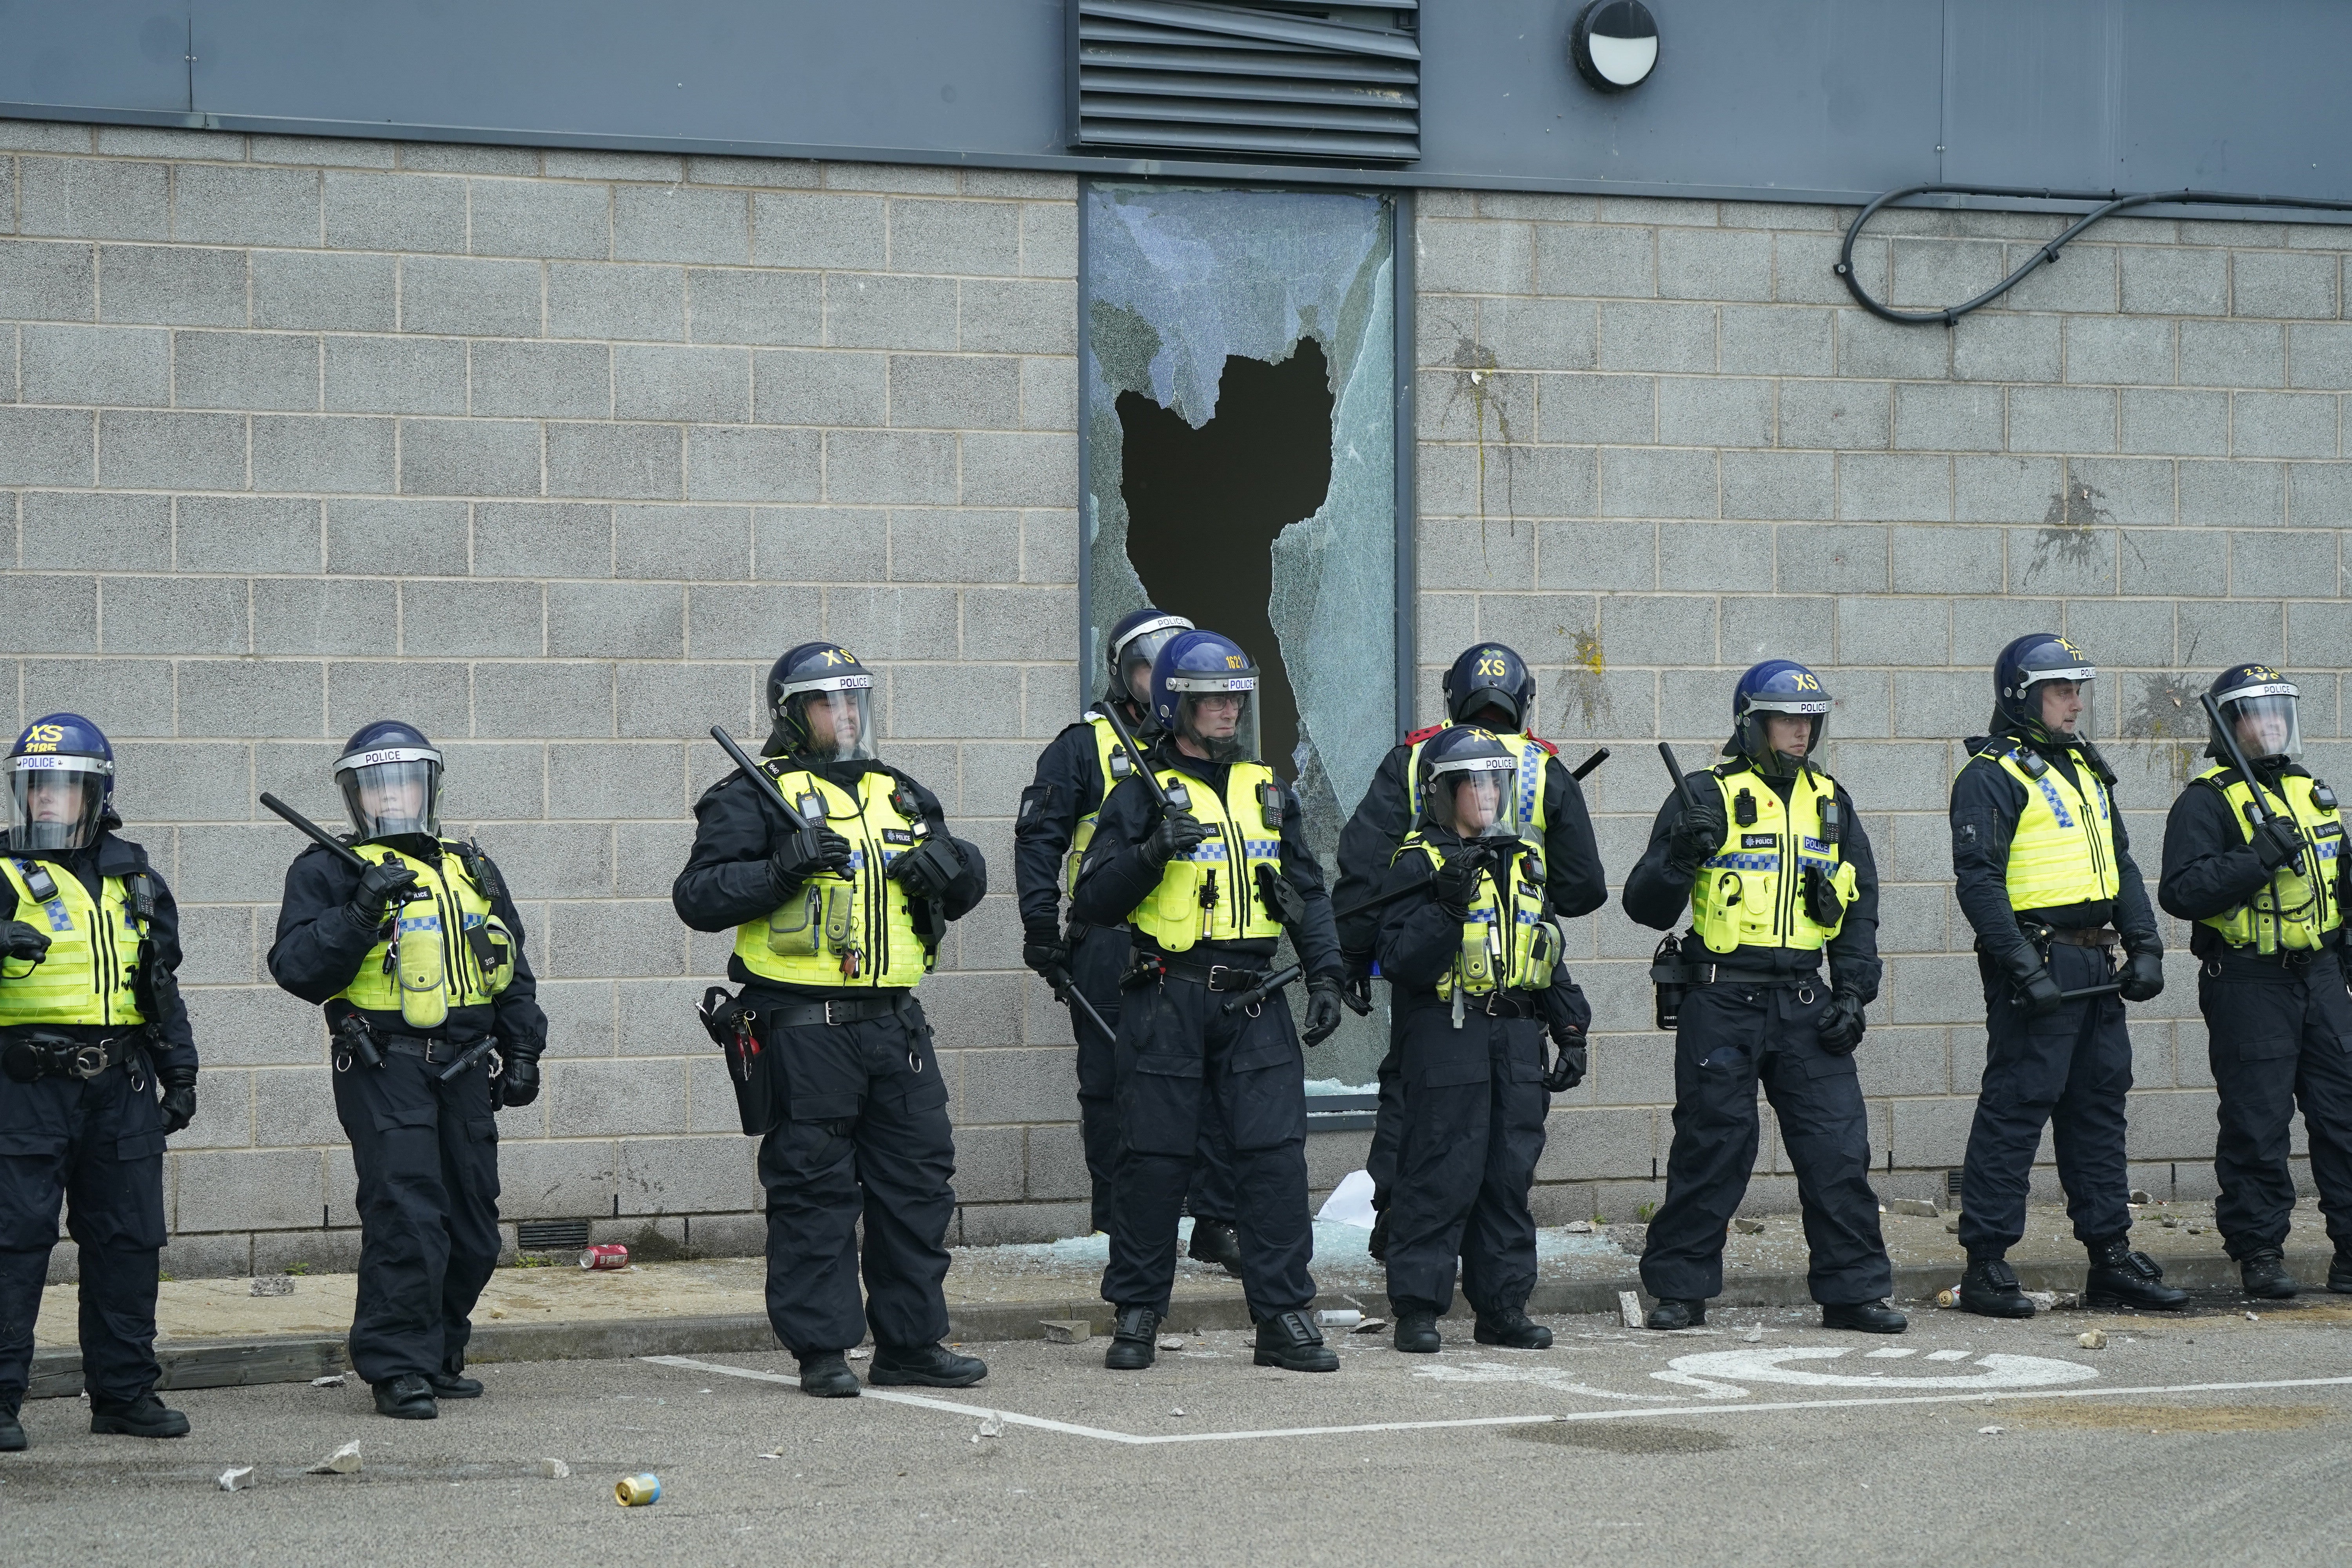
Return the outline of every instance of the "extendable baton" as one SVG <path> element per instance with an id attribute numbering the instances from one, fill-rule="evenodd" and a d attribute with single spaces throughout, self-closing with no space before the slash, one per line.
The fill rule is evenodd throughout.
<path id="1" fill-rule="evenodd" d="M 709 732 L 733 760 L 739 770 L 755 785 L 755 791 L 761 798 L 772 802 L 782 810 L 795 831 L 808 831 L 812 826 L 774 784 L 774 781 L 748 755 L 722 725 L 712 725 Z"/>
<path id="2" fill-rule="evenodd" d="M 1657 749 L 1669 773 L 1685 812 L 1696 809 L 1697 803 L 1670 744 L 1660 741 Z"/>
<path id="3" fill-rule="evenodd" d="M 1571 771 L 1570 777 L 1578 781 L 1583 780 L 1608 760 L 1611 754 L 1610 749 L 1604 746 L 1600 748 Z"/>
<path id="4" fill-rule="evenodd" d="M 1108 1039 L 1116 1040 L 1115 1032 L 1087 998 L 1079 991 L 1066 970 L 1058 968 L 1045 973 L 1043 976 L 1057 999 L 1083 1013 Z"/>
<path id="5" fill-rule="evenodd" d="M 450 1082 L 478 1063 L 496 1044 L 496 1037 L 485 1037 L 436 1075 L 439 1082 Z"/>
<path id="6" fill-rule="evenodd" d="M 352 848 L 272 794 L 265 791 L 258 795 L 258 802 L 363 874 L 375 868 L 373 864 L 356 854 Z"/>
<path id="7" fill-rule="evenodd" d="M 1171 801 L 1165 788 L 1149 764 L 1138 742 L 1118 714 L 1115 703 L 1106 701 L 1099 710 L 1110 725 L 1136 771 L 1154 795 L 1163 812 L 1173 816 L 1181 811 Z"/>
<path id="8" fill-rule="evenodd" d="M 1257 986 L 1225 1002 L 1221 1010 L 1227 1016 L 1257 1005 L 1276 992 L 1298 978 L 1302 972 L 1300 965 L 1291 963 L 1268 977 Z"/>

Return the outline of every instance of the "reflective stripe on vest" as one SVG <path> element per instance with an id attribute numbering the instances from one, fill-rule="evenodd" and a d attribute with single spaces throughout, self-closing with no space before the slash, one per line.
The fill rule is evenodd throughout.
<path id="1" fill-rule="evenodd" d="M 1822 806 L 1835 798 L 1834 780 L 1809 765 L 1797 775 L 1786 807 L 1771 784 L 1744 769 L 1727 775 L 1719 767 L 1708 773 L 1722 796 L 1727 834 L 1717 853 L 1702 864 L 1690 893 L 1694 928 L 1709 952 L 1727 955 L 1744 946 L 1819 951 L 1842 929 L 1843 911 L 1855 899 L 1856 879 L 1853 866 L 1843 861 L 1840 847 L 1819 837 Z M 1823 926 L 1812 918 L 1805 893 L 1806 869 L 1829 879 L 1841 905 L 1838 922 Z M 1743 793 L 1754 803 L 1754 821 L 1741 826 L 1737 797 Z"/>
<path id="2" fill-rule="evenodd" d="M 353 847 L 362 858 L 404 865 L 417 875 L 417 888 L 431 896 L 395 907 L 397 928 L 390 921 L 368 951 L 354 979 L 339 994 L 356 1007 L 370 1012 L 399 1012 L 416 1027 L 433 1027 L 450 1007 L 488 1005 L 502 992 L 512 974 L 512 936 L 494 916 L 488 895 L 462 872 L 456 844 L 445 840 L 438 866 L 389 845 L 368 843 Z M 410 995 L 405 1004 L 393 937 L 395 928 L 401 942 L 418 942 L 438 947 L 439 1001 Z M 489 936 L 494 949 L 503 949 L 504 960 L 486 969 L 470 933 L 478 931 Z M 425 967 L 421 959 L 411 963 L 412 972 Z"/>
<path id="3" fill-rule="evenodd" d="M 1545 764 L 1553 753 L 1525 733 L 1496 731 L 1496 738 L 1517 758 L 1518 819 L 1522 831 L 1539 843 L 1546 830 L 1544 801 Z M 1407 784 L 1411 822 L 1419 824 L 1422 805 L 1419 765 L 1423 748 L 1430 742 L 1427 739 L 1413 743 L 1407 760 Z M 1439 729 L 1453 727 L 1450 721 Z"/>
<path id="4" fill-rule="evenodd" d="M 2252 946 L 2260 954 L 2270 955 L 2281 950 L 2315 950 L 2324 945 L 2324 937 L 2344 924 L 2336 887 L 2345 831 L 2337 810 L 2320 808 L 2312 796 L 2318 782 L 2304 775 L 2287 775 L 2282 781 L 2284 796 L 2265 788 L 2262 797 L 2264 811 L 2294 819 L 2309 847 L 2298 861 L 2279 868 L 2247 903 L 2197 922 L 2214 930 L 2231 947 Z M 2251 786 L 2231 769 L 2217 763 L 2194 780 L 2218 788 L 2230 804 L 2241 831 L 2250 843 L 2254 830 L 2246 811 L 2253 797 Z M 2224 773 L 2231 774 L 2229 784 L 2220 782 Z"/>
<path id="5" fill-rule="evenodd" d="M 1111 790 L 1133 772 L 1132 763 L 1107 719 L 1091 713 L 1087 720 L 1093 732 L 1097 749 L 1099 778 L 1103 781 L 1103 792 L 1092 808 L 1077 818 L 1065 860 L 1064 892 L 1074 893 L 1082 859 L 1096 832 L 1100 811 Z"/>
<path id="6" fill-rule="evenodd" d="M 2023 763 L 2016 746 L 1979 753 L 1996 763 L 2022 787 L 2027 798 L 2011 843 L 2005 885 L 2012 911 L 2047 909 L 2114 900 L 2120 889 L 2110 800 L 2105 786 L 2078 754 L 2074 764 L 2082 787 L 2069 781 L 2055 765 L 2045 765 L 2037 779 Z"/>
<path id="7" fill-rule="evenodd" d="M 1166 768 L 1158 773 L 1163 786 L 1181 787 L 1191 802 L 1190 814 L 1210 829 L 1210 836 L 1186 856 L 1170 861 L 1158 886 L 1131 914 L 1131 925 L 1166 952 L 1182 952 L 1203 941 L 1229 942 L 1278 937 L 1283 929 L 1261 905 L 1256 886 L 1257 867 L 1271 866 L 1280 875 L 1280 821 L 1265 809 L 1264 791 L 1274 783 L 1274 773 L 1263 764 L 1240 763 L 1230 765 L 1225 799 L 1221 800 L 1200 780 Z"/>
<path id="8" fill-rule="evenodd" d="M 845 873 L 820 873 L 799 887 L 770 916 L 738 926 L 734 952 L 751 973 L 774 982 L 816 987 L 911 988 L 918 984 L 935 962 L 918 937 L 905 885 L 886 876 L 890 862 L 922 840 L 928 825 L 902 814 L 893 800 L 897 782 L 887 773 L 869 773 L 860 777 L 856 795 L 806 770 L 772 775 L 780 792 L 812 821 L 822 809 L 824 826 L 850 841 L 851 856 Z"/>
<path id="9" fill-rule="evenodd" d="M 49 936 L 50 945 L 37 965 L 12 959 L 0 968 L 0 1027 L 26 1025 L 127 1025 L 145 1022 L 136 1002 L 134 983 L 143 936 L 121 877 L 102 879 L 100 898 L 94 901 L 81 880 L 65 867 L 43 866 L 56 885 L 57 896 L 47 900 L 35 900 L 29 884 L 33 861 L 0 858 L 0 869 L 17 898 L 17 916 Z"/>
<path id="10" fill-rule="evenodd" d="M 1559 930 L 1547 916 L 1541 861 L 1532 848 L 1515 858 L 1509 919 L 1503 918 L 1492 868 L 1481 872 L 1469 904 L 1455 962 L 1434 984 L 1437 995 L 1449 998 L 1457 987 L 1469 994 L 1483 995 L 1497 990 L 1542 990 L 1549 986 L 1564 944 Z M 1417 833 L 1402 845 L 1397 858 L 1418 850 L 1429 858 L 1433 869 L 1444 866 L 1444 854 Z"/>

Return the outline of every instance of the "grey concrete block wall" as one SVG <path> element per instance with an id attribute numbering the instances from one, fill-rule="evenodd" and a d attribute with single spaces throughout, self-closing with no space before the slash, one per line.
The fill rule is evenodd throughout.
<path id="1" fill-rule="evenodd" d="M 1772 655 L 1812 663 L 1836 698 L 1827 759 L 1862 806 L 1881 865 L 1886 979 L 1860 1060 L 1885 1190 L 1925 1196 L 1960 1159 L 1984 1049 L 1969 929 L 1950 897 L 1946 790 L 1990 709 L 1990 658 L 2013 635 L 2062 629 L 2097 659 L 2096 734 L 2117 766 L 2136 855 L 2154 887 L 2165 812 L 2204 740 L 2193 697 L 2224 663 L 2284 659 L 2300 683 L 2313 766 L 2339 776 L 2352 762 L 2342 715 L 2345 480 L 2342 271 L 2352 232 L 2337 226 L 2135 220 L 2093 233 L 2004 300 L 1951 328 L 1892 326 L 1859 310 L 1829 269 L 1850 212 L 1790 205 L 1428 193 L 1419 199 L 1421 717 L 1437 715 L 1436 676 L 1462 643 L 1486 636 L 1513 642 L 1539 669 L 1541 726 L 1572 759 L 1603 742 L 1618 754 L 1589 784 L 1612 884 L 1622 884 L 1666 788 L 1651 745 L 1669 739 L 1690 767 L 1718 753 L 1737 672 Z M 1543 1179 L 1616 1218 L 1655 1198 L 1670 1131 L 1671 1042 L 1650 1028 L 1645 963 L 1655 938 L 1612 910 L 1585 923 L 1582 978 L 1599 1014 L 1592 1077 L 1557 1104 Z M 2168 918 L 2168 989 L 2135 1009 L 2134 1181 L 2210 1196 L 2213 1095 L 2183 927 Z M 1888 213 L 1856 250 L 1859 273 L 1896 305 L 1939 306 L 1970 296 L 2023 260 L 2058 220 L 2014 215 Z M 1787 1207 L 1791 1194 L 1760 1177 L 1753 1205 Z M 1787 1171 L 1772 1138 L 1759 1171 Z"/>

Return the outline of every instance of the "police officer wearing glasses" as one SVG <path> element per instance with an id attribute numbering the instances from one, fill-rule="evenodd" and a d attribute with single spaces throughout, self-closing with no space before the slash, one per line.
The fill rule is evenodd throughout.
<path id="1" fill-rule="evenodd" d="M 1653 978 L 1682 987 L 1675 1047 L 1675 1103 L 1664 1200 L 1650 1225 L 1640 1273 L 1656 1300 L 1647 1323 L 1664 1331 L 1703 1323 L 1706 1300 L 1720 1292 L 1723 1240 L 1753 1171 L 1759 1139 L 1757 1087 L 1770 1100 L 1796 1179 L 1811 1258 L 1809 1285 L 1825 1327 L 1892 1334 L 1907 1327 L 1904 1315 L 1883 1304 L 1894 1286 L 1869 1172 L 1866 1113 L 1853 1058 L 1883 969 L 1876 951 L 1877 885 L 1872 847 L 1848 792 L 1813 762 L 1832 701 L 1814 673 L 1796 662 L 1772 658 L 1750 668 L 1737 683 L 1727 761 L 1687 777 L 1664 804 L 1622 895 L 1627 914 L 1654 929 L 1670 929 L 1687 912 L 1689 932 L 1662 945 Z"/>
<path id="2" fill-rule="evenodd" d="M 818 641 L 793 647 L 771 668 L 766 699 L 772 723 L 757 781 L 737 771 L 702 795 L 691 856 L 672 887 L 675 910 L 692 930 L 736 932 L 728 974 L 742 987 L 732 999 L 717 987 L 705 1000 L 705 1022 L 727 1051 L 744 1133 L 761 1138 L 757 1168 L 767 1199 L 767 1309 L 777 1337 L 799 1359 L 801 1390 L 816 1397 L 856 1397 L 861 1386 L 845 1359 L 871 1326 L 877 1347 L 867 1380 L 875 1385 L 966 1386 L 986 1376 L 985 1363 L 945 1350 L 946 1234 L 954 1215 L 954 1152 L 946 1087 L 916 988 L 934 966 L 948 924 L 971 910 L 986 892 L 986 867 L 976 847 L 950 836 L 937 797 L 877 756 L 870 672 L 846 648 Z M 864 1300 L 860 1301 L 858 1235 L 862 1220 Z"/>
<path id="3" fill-rule="evenodd" d="M 1972 927 L 1987 1009 L 1987 1058 L 1965 1158 L 1958 1237 L 1969 1257 L 1958 1305 L 1979 1315 L 2023 1319 L 2034 1312 L 2004 1254 L 2023 1236 L 2030 1173 L 2045 1125 L 2050 1127 L 2075 1236 L 2089 1251 L 2086 1305 L 2175 1309 L 2187 1300 L 2146 1254 L 2130 1249 L 2125 1115 L 2133 1067 L 2124 1003 L 2152 999 L 2163 990 L 2161 936 L 2113 795 L 2116 776 L 2090 739 L 2092 660 L 2068 639 L 2044 631 L 2011 642 L 1997 658 L 1992 734 L 1969 740 L 1971 757 L 1953 783 L 1949 811 L 1958 902 Z"/>
<path id="4" fill-rule="evenodd" d="M 154 1396 L 160 1369 L 153 1354 L 159 1252 L 167 1238 L 162 1179 L 164 1140 L 194 1119 L 198 1061 L 173 973 L 181 959 L 176 904 L 141 846 L 115 836 L 112 751 L 98 726 L 78 714 L 52 713 L 32 722 L 7 753 L 5 837 L 0 836 L 0 1066 L 8 1079 L 0 1089 L 0 1452 L 28 1446 L 18 1415 L 28 1387 L 36 1323 L 63 1198 L 79 1256 L 79 1345 L 92 1433 L 174 1438 L 190 1431 L 187 1419 Z"/>
<path id="5" fill-rule="evenodd" d="M 282 990 L 322 1007 L 330 1029 L 336 1112 L 352 1148 L 362 1240 L 350 1347 L 353 1367 L 373 1387 L 377 1413 L 394 1419 L 435 1419 L 440 1400 L 480 1397 L 484 1385 L 463 1373 L 472 1310 L 499 1256 L 496 1112 L 536 1100 L 547 1027 L 523 945 L 523 927 L 497 868 L 477 845 L 441 835 L 443 755 L 415 726 L 383 720 L 356 731 L 334 768 L 364 872 L 320 845 L 307 849 L 289 867 L 268 969 Z"/>
<path id="6" fill-rule="evenodd" d="M 1074 917 L 1091 925 L 1131 924 L 1134 954 L 1118 1027 L 1117 1090 L 1122 1141 L 1103 1298 L 1115 1307 L 1116 1327 L 1105 1366 L 1132 1371 L 1150 1366 L 1173 1283 L 1178 1209 L 1191 1180 L 1203 1121 L 1213 1120 L 1234 1153 L 1236 1226 L 1245 1297 L 1256 1325 L 1255 1363 L 1307 1372 L 1336 1371 L 1339 1361 L 1307 1314 L 1314 1298 L 1305 1144 L 1304 1060 L 1285 990 L 1240 1005 L 1271 975 L 1279 937 L 1287 930 L 1308 983 L 1306 1045 L 1320 1044 L 1340 1023 L 1340 963 L 1320 869 L 1306 842 L 1296 793 L 1256 759 L 1255 666 L 1234 642 L 1211 631 L 1186 631 L 1160 649 L 1150 679 L 1153 707 L 1162 733 L 1148 757 L 1153 773 L 1122 780 L 1104 805 L 1073 900 Z"/>
<path id="7" fill-rule="evenodd" d="M 2346 837 L 2336 794 L 2302 765 L 2296 686 L 2279 670 L 2255 663 L 2225 670 L 2210 688 L 2231 734 L 2209 728 L 2208 756 L 2216 760 L 2179 794 L 2168 820 L 2158 900 L 2165 910 L 2191 922 L 2191 951 L 2200 961 L 2199 998 L 2219 1102 L 2216 1219 L 2248 1295 L 2289 1299 L 2301 1289 L 2283 1258 L 2296 1191 L 2289 1163 L 2293 1118 L 2299 1108 L 2306 1129 L 2311 1170 L 2334 1250 L 2326 1289 L 2352 1294 L 2352 1009 L 2343 963 Z"/>

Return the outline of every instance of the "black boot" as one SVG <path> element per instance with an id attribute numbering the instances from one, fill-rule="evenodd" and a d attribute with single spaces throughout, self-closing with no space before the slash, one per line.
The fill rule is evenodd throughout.
<path id="1" fill-rule="evenodd" d="M 1999 1318 L 2023 1319 L 2035 1315 L 2035 1304 L 2022 1294 L 2014 1270 L 2001 1257 L 1971 1258 L 1959 1285 L 1957 1304 L 1961 1310 L 1979 1315 Z"/>
<path id="2" fill-rule="evenodd" d="M 1384 1261 L 1389 1237 L 1389 1216 L 1386 1210 L 1382 1209 L 1377 1213 L 1368 1243 L 1368 1254 L 1374 1261 Z"/>
<path id="3" fill-rule="evenodd" d="M 129 1401 L 100 1400 L 92 1396 L 90 1431 L 96 1435 L 122 1435 L 153 1438 L 173 1438 L 187 1436 L 191 1426 L 184 1414 L 167 1407 L 150 1390 Z"/>
<path id="4" fill-rule="evenodd" d="M 1822 1305 L 1822 1324 L 1824 1329 L 1836 1329 L 1883 1334 L 1901 1334 L 1907 1327 L 1906 1317 L 1880 1300 L 1850 1304 Z"/>
<path id="5" fill-rule="evenodd" d="M 2188 1292 L 2162 1285 L 2162 1269 L 2146 1253 L 2131 1250 L 2126 1237 L 2120 1236 L 2088 1246 L 2090 1258 L 2084 1303 L 2091 1308 L 2133 1308 L 2172 1310 L 2180 1309 L 2188 1302 Z"/>
<path id="6" fill-rule="evenodd" d="M 2352 1251 L 2338 1250 L 2333 1257 L 2326 1279 L 2326 1289 L 2333 1293 L 2352 1294 Z"/>
<path id="7" fill-rule="evenodd" d="M 973 1385 L 985 1378 L 989 1370 L 982 1360 L 951 1352 L 937 1342 L 917 1346 L 877 1346 L 867 1381 L 873 1386 L 919 1386 L 957 1388 Z"/>
<path id="8" fill-rule="evenodd" d="M 1659 1331 L 1673 1331 L 1704 1325 L 1706 1319 L 1706 1304 L 1704 1300 L 1660 1298 L 1648 1313 L 1645 1321 L 1648 1329 Z"/>
<path id="9" fill-rule="evenodd" d="M 481 1397 L 485 1387 L 478 1380 L 467 1376 L 460 1370 L 441 1372 L 431 1375 L 428 1381 L 436 1399 L 468 1399 Z"/>
<path id="10" fill-rule="evenodd" d="M 24 1451 L 27 1447 L 28 1442 L 16 1410 L 0 1407 L 0 1452 Z"/>
<path id="11" fill-rule="evenodd" d="M 1339 1359 L 1325 1343 L 1320 1331 L 1301 1310 L 1284 1311 L 1257 1324 L 1254 1364 L 1299 1372 L 1324 1373 L 1338 1371 Z"/>
<path id="12" fill-rule="evenodd" d="M 2295 1297 L 2301 1289 L 2300 1284 L 2287 1270 L 2281 1248 L 2266 1248 L 2253 1253 L 2239 1260 L 2242 1288 L 2246 1295 L 2269 1300 L 2287 1300 Z"/>
<path id="13" fill-rule="evenodd" d="M 1476 1313 L 1473 1336 L 1477 1343 L 1525 1350 L 1547 1350 L 1553 1344 L 1553 1333 L 1549 1328 L 1532 1321 L 1522 1308 L 1517 1306 Z"/>
<path id="14" fill-rule="evenodd" d="M 1147 1307 L 1120 1308 L 1116 1314 L 1114 1336 L 1104 1358 L 1105 1369 L 1119 1371 L 1144 1370 L 1155 1363 L 1160 1316 Z"/>
<path id="15" fill-rule="evenodd" d="M 1436 1353 L 1443 1349 L 1443 1340 L 1437 1326 L 1437 1311 L 1426 1302 L 1407 1301 L 1391 1303 L 1396 1315 L 1392 1334 L 1392 1344 L 1397 1351 L 1408 1353 Z"/>
<path id="16" fill-rule="evenodd" d="M 430 1420 L 437 1417 L 437 1405 L 429 1381 L 422 1374 L 409 1373 L 373 1384 L 374 1404 L 378 1414 L 391 1418 L 407 1420 Z"/>
<path id="17" fill-rule="evenodd" d="M 1242 1276 L 1241 1257 L 1237 1233 L 1234 1225 L 1228 1221 L 1195 1216 L 1188 1255 L 1194 1260 L 1220 1265 L 1229 1275 L 1237 1279 Z"/>
<path id="18" fill-rule="evenodd" d="M 861 1384 L 847 1366 L 845 1354 L 839 1351 L 810 1352 L 798 1358 L 800 1386 L 803 1394 L 821 1398 L 846 1398 L 859 1396 Z"/>

